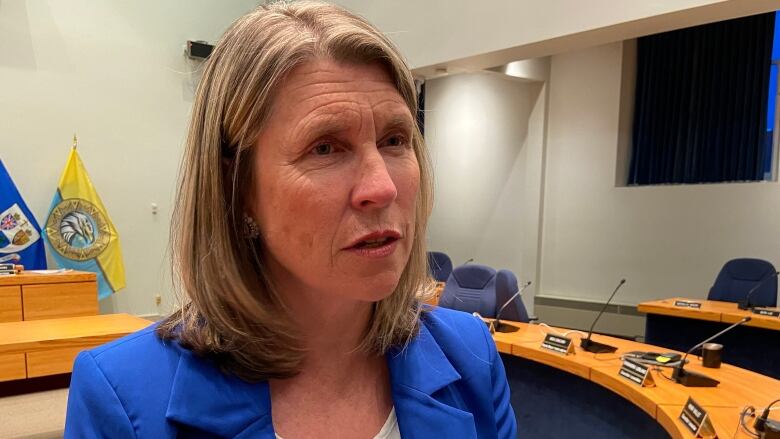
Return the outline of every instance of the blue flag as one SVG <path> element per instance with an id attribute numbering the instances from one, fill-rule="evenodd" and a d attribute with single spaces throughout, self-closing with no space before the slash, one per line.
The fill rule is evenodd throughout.
<path id="1" fill-rule="evenodd" d="M 46 269 L 46 259 L 44 243 L 41 237 L 41 230 L 37 222 L 22 198 L 1 160 L 0 161 L 0 263 L 12 263 L 24 265 L 25 269 Z"/>

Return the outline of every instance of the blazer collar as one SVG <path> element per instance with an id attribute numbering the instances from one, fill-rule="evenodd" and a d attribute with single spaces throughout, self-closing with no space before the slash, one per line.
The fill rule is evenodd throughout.
<path id="1" fill-rule="evenodd" d="M 236 377 L 224 374 L 211 361 L 197 357 L 189 351 L 182 349 L 182 354 L 173 381 L 170 398 L 166 413 L 166 419 L 222 437 L 240 437 L 246 435 L 258 437 L 261 431 L 266 431 L 270 434 L 262 437 L 273 437 L 271 418 L 270 392 L 267 382 L 249 383 Z"/>
<path id="2" fill-rule="evenodd" d="M 453 392 L 447 392 L 447 386 L 461 379 L 461 375 L 455 369 L 426 325 L 427 319 L 423 316 L 419 333 L 404 349 L 397 349 L 388 353 L 388 362 L 391 378 L 393 398 L 402 438 L 450 437 L 467 438 L 478 438 L 472 414 L 447 404 L 445 400 L 453 403 L 458 399 Z"/>
<path id="3" fill-rule="evenodd" d="M 234 376 L 225 375 L 208 360 L 197 357 L 188 350 L 183 349 L 173 381 L 166 419 L 223 437 L 274 437 L 271 416 L 270 390 L 267 382 L 249 383 Z M 400 430 L 403 438 L 438 437 L 443 432 L 457 432 L 458 437 L 477 437 L 472 415 L 438 400 L 434 394 L 461 378 L 427 327 L 423 318 L 418 335 L 403 349 L 394 349 L 387 353 L 392 395 Z"/>

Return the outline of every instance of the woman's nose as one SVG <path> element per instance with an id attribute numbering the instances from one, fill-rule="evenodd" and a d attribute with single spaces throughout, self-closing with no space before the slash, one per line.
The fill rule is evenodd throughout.
<path id="1" fill-rule="evenodd" d="M 388 206 L 397 198 L 397 188 L 391 176 L 383 156 L 378 150 L 374 149 L 365 156 L 361 162 L 357 180 L 353 189 L 351 201 L 353 208 L 362 210 L 369 209 L 383 208 Z"/>

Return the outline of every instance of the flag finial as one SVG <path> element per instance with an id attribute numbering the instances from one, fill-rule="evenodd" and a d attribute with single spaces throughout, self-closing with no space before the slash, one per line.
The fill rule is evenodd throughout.
<path id="1" fill-rule="evenodd" d="M 75 149 L 77 148 L 77 136 L 74 132 L 73 139 L 73 141 L 72 148 Z"/>

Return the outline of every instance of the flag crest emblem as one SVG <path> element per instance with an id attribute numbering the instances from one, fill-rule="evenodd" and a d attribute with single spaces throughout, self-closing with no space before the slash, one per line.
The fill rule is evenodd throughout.
<path id="1" fill-rule="evenodd" d="M 86 200 L 80 199 L 68 199 L 62 201 L 53 208 L 46 224 L 46 231 L 52 248 L 58 253 L 66 258 L 81 261 L 88 260 L 96 257 L 102 253 L 108 245 L 111 234 L 109 227 L 101 211 L 93 204 Z"/>
<path id="2" fill-rule="evenodd" d="M 16 202 L 0 214 L 0 254 L 5 254 L 21 252 L 35 243 L 39 240 L 40 236 L 34 225 L 30 221 Z"/>

